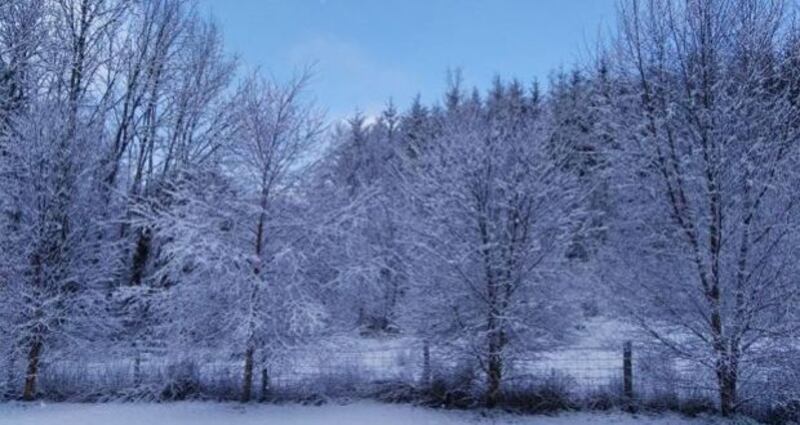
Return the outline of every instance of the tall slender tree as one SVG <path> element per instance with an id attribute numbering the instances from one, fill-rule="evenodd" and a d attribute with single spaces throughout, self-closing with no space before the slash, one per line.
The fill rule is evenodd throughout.
<path id="1" fill-rule="evenodd" d="M 630 297 L 625 310 L 648 334 L 676 354 L 708 367 L 717 383 L 721 413 L 728 416 L 737 410 L 742 376 L 798 330 L 798 323 L 788 319 L 799 294 L 794 260 L 800 248 L 797 204 L 798 110 L 780 72 L 786 57 L 780 51 L 788 19 L 784 2 L 710 1 L 625 3 L 620 16 L 621 28 L 614 62 L 616 83 L 627 89 L 618 91 L 615 127 L 620 130 L 621 147 L 615 160 L 617 203 L 626 207 L 615 231 L 618 246 L 609 261 L 618 294 Z"/>
<path id="2" fill-rule="evenodd" d="M 418 317 L 424 318 L 423 334 L 449 336 L 454 345 L 472 358 L 486 378 L 485 402 L 491 406 L 501 401 L 503 377 L 511 370 L 511 361 L 517 349 L 533 348 L 556 336 L 556 324 L 570 316 L 556 294 L 557 271 L 565 258 L 565 237 L 569 232 L 575 197 L 574 177 L 563 171 L 564 150 L 550 149 L 545 141 L 544 122 L 518 83 L 503 84 L 498 78 L 484 103 L 478 100 L 453 102 L 441 121 L 441 136 L 431 139 L 422 157 L 408 160 L 421 162 L 406 179 L 403 190 L 409 197 L 405 203 L 413 214 L 403 225 L 410 251 L 418 253 L 412 259 L 412 291 Z"/>

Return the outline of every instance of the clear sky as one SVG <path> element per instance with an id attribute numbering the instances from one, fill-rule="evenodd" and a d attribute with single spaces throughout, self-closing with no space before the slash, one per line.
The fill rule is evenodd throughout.
<path id="1" fill-rule="evenodd" d="M 494 75 L 528 81 L 537 78 L 545 84 L 549 72 L 561 66 L 568 68 L 585 57 L 598 38 L 612 26 L 615 14 L 615 0 L 200 0 L 201 13 L 210 13 L 223 29 L 228 49 L 239 56 L 248 68 L 258 67 L 277 78 L 286 78 L 295 70 L 316 62 L 316 75 L 311 88 L 319 106 L 327 109 L 329 118 L 342 118 L 358 110 L 368 115 L 376 114 L 391 97 L 400 108 L 405 108 L 418 92 L 426 102 L 439 100 L 446 83 L 446 73 L 449 68 L 461 68 L 467 86 L 487 87 Z"/>

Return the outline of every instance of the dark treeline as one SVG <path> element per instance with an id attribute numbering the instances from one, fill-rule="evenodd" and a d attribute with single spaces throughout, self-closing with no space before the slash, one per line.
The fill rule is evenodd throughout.
<path id="1" fill-rule="evenodd" d="M 722 414 L 732 414 L 744 401 L 737 397 L 743 376 L 764 365 L 795 374 L 799 338 L 800 178 L 800 33 L 794 25 L 792 3 L 746 0 L 628 1 L 620 3 L 618 25 L 610 41 L 579 69 L 554 73 L 545 90 L 535 83 L 497 78 L 485 93 L 464 86 L 459 72 L 452 72 L 442 101 L 399 109 L 390 102 L 377 118 L 360 115 L 331 126 L 308 99 L 309 72 L 283 83 L 241 72 L 236 61 L 224 54 L 220 30 L 199 15 L 190 0 L 0 0 L 0 336 L 7 397 L 30 400 L 43 396 L 37 384 L 42 367 L 57 360 L 135 359 L 135 375 L 149 359 L 203 352 L 242 363 L 241 398 L 249 401 L 260 362 L 288 346 L 332 335 L 406 335 L 436 341 L 468 355 L 484 382 L 483 401 L 492 406 L 502 399 L 506 366 L 513 357 L 562 344 L 586 315 L 599 315 L 635 326 L 647 340 L 678 357 L 713 370 Z"/>

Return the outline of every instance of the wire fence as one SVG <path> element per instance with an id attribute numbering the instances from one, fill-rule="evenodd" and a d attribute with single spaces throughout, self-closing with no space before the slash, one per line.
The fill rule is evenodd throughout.
<path id="1" fill-rule="evenodd" d="M 310 395 L 329 397 L 349 397 L 368 396 L 381 389 L 396 388 L 424 389 L 443 381 L 467 385 L 478 395 L 485 387 L 486 375 L 476 358 L 452 347 L 429 345 L 421 341 L 404 340 L 397 343 L 381 343 L 366 347 L 361 346 L 313 345 L 259 355 L 255 370 L 254 391 L 257 397 L 304 397 Z M 625 348 L 608 346 L 567 348 L 553 351 L 510 353 L 503 364 L 503 388 L 510 391 L 521 390 L 535 391 L 539 388 L 557 389 L 573 399 L 585 399 L 599 396 L 634 399 L 641 402 L 703 400 L 711 404 L 716 398 L 716 377 L 710 368 L 648 349 L 643 345 L 633 344 L 627 355 Z M 237 399 L 242 389 L 243 361 L 235 356 L 222 359 L 191 353 L 182 355 L 146 356 L 137 362 L 129 357 L 93 362 L 60 359 L 43 363 L 40 377 L 42 395 L 57 399 L 97 399 L 142 398 L 179 399 L 198 395 L 218 399 Z M 740 394 L 745 403 L 768 405 L 800 399 L 800 376 L 784 367 L 773 365 L 765 368 L 749 368 L 741 377 Z M 22 378 L 0 370 L 0 378 L 7 376 L 5 384 L 7 394 L 20 387 Z M 7 368 L 20 368 L 12 364 Z"/>

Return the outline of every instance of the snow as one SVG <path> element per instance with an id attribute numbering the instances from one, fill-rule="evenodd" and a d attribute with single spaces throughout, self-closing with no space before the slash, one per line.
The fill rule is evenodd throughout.
<path id="1" fill-rule="evenodd" d="M 300 425 L 408 425 L 507 424 L 534 425 L 689 425 L 706 423 L 700 419 L 692 420 L 671 415 L 663 416 L 630 415 L 622 413 L 571 413 L 553 417 L 547 416 L 524 416 L 493 412 L 473 412 L 441 410 L 403 405 L 390 405 L 371 402 L 362 402 L 344 405 L 305 406 L 299 405 L 245 405 L 230 403 L 209 403 L 188 402 L 167 404 L 0 404 L 0 425 L 210 425 L 214 424 L 237 425 L 275 424 Z"/>

